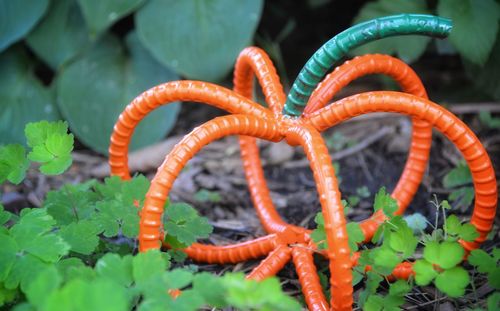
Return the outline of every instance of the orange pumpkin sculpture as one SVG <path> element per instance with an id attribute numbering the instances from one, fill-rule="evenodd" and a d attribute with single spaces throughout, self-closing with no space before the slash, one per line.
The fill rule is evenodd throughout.
<path id="1" fill-rule="evenodd" d="M 368 55 L 356 58 L 337 68 L 318 85 L 317 84 L 329 68 L 352 47 L 382 37 L 401 34 L 415 34 L 446 35 L 450 28 L 448 21 L 436 17 L 423 15 L 398 15 L 370 21 L 356 26 L 330 40 L 308 63 L 296 82 L 287 100 L 275 69 L 266 53 L 255 47 L 244 49 L 236 62 L 233 91 L 208 83 L 196 81 L 169 82 L 155 87 L 138 96 L 120 116 L 115 126 L 109 150 L 111 173 L 125 179 L 130 178 L 127 161 L 128 146 L 135 127 L 150 112 L 160 106 L 176 101 L 188 101 L 205 103 L 227 111 L 231 114 L 216 118 L 198 127 L 180 141 L 166 158 L 151 183 L 141 215 L 139 239 L 140 252 L 160 248 L 163 240 L 162 219 L 163 208 L 173 183 L 186 163 L 204 146 L 213 141 L 229 135 L 240 135 L 241 152 L 246 176 L 257 213 L 268 235 L 248 242 L 224 246 L 194 244 L 184 250 L 190 258 L 200 262 L 227 264 L 268 256 L 247 277 L 259 280 L 276 274 L 290 259 L 294 263 L 308 308 L 312 310 L 351 310 L 353 302 L 352 268 L 359 256 L 350 252 L 340 192 L 326 144 L 319 133 L 331 127 L 356 116 L 372 112 L 394 112 L 411 116 L 414 125 L 409 156 L 403 174 L 392 195 L 400 205 L 397 214 L 402 214 L 418 188 L 427 164 L 433 127 L 440 131 L 454 143 L 463 155 L 471 170 L 475 192 L 475 201 L 471 222 L 481 235 L 473 242 L 460 242 L 467 251 L 477 248 L 491 230 L 497 207 L 497 189 L 494 171 L 487 153 L 473 132 L 460 120 L 444 108 L 428 100 L 425 90 L 419 78 L 406 64 L 392 57 L 380 55 Z M 284 140 L 290 145 L 303 147 L 313 172 L 324 218 L 328 249 L 322 253 L 329 259 L 331 302 L 327 302 L 321 287 L 312 255 L 316 247 L 310 238 L 310 230 L 286 223 L 273 207 L 260 162 L 256 138 L 276 142 Z M 326 105 L 340 89 L 358 77 L 376 73 L 385 74 L 395 79 L 406 93 L 381 91 L 362 93 Z M 360 224 L 366 240 L 370 240 L 378 226 L 384 221 L 384 215 L 380 212 Z M 253 81 L 254 74 L 262 87 L 269 109 L 252 101 Z M 393 272 L 395 278 L 407 278 L 413 273 L 411 264 L 407 262 L 397 266 Z M 304 114 L 296 109 L 307 102 Z"/>

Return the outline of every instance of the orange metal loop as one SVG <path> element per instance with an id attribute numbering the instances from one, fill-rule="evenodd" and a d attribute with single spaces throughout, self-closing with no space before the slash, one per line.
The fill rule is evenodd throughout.
<path id="1" fill-rule="evenodd" d="M 219 86 L 209 83 L 188 80 L 165 83 L 152 88 L 135 98 L 126 108 L 119 117 L 112 133 L 109 151 L 109 162 L 111 170 L 111 174 L 119 176 L 123 179 L 129 179 L 130 175 L 128 167 L 128 149 L 131 138 L 136 127 L 141 120 L 149 113 L 158 107 L 164 105 L 177 101 L 189 101 L 205 103 L 232 113 L 238 114 L 238 113 L 250 115 L 263 118 L 271 115 L 270 112 L 263 107 L 231 91 Z"/>
<path id="2" fill-rule="evenodd" d="M 403 91 L 427 99 L 427 94 L 423 85 L 417 74 L 406 64 L 399 59 L 386 55 L 375 54 L 360 56 L 355 58 L 338 67 L 323 80 L 313 93 L 304 111 L 305 116 L 323 107 L 344 87 L 354 80 L 362 76 L 370 74 L 384 74 L 390 76 L 399 84 Z M 418 189 L 426 169 L 432 141 L 432 124 L 412 117 L 413 129 L 411 143 L 408 158 L 401 176 L 391 196 L 398 202 L 399 209 L 396 214 L 403 214 Z M 380 211 L 360 224 L 365 236 L 365 241 L 371 240 L 378 226 L 384 219 L 384 214 Z"/>
<path id="3" fill-rule="evenodd" d="M 476 249 L 486 238 L 493 225 L 497 206 L 497 186 L 495 174 L 489 157 L 481 143 L 472 131 L 459 119 L 444 108 L 427 100 L 407 94 L 396 92 L 370 92 L 356 95 L 340 100 L 334 104 L 323 108 L 309 115 L 305 120 L 319 130 L 324 130 L 339 123 L 359 115 L 372 112 L 394 112 L 416 117 L 430 123 L 447 137 L 460 151 L 464 157 L 471 171 L 475 193 L 475 201 L 471 221 L 476 228 L 480 235 L 474 242 L 461 241 L 462 246 L 468 251 Z"/>
<path id="4" fill-rule="evenodd" d="M 204 146 L 213 141 L 229 135 L 250 135 L 272 141 L 279 141 L 282 137 L 275 122 L 247 115 L 228 115 L 230 116 L 220 117 L 207 122 L 193 130 L 190 134 L 186 136 L 178 143 L 167 157 L 152 180 L 151 185 L 147 194 L 141 216 L 139 235 L 139 247 L 140 251 L 145 251 L 149 249 L 159 249 L 163 238 L 161 231 L 162 222 L 161 217 L 166 199 L 174 181 L 188 160 Z"/>
<path id="5" fill-rule="evenodd" d="M 275 116 L 280 117 L 286 97 L 279 79 L 273 64 L 265 52 L 257 47 L 248 47 L 241 52 L 236 62 L 235 66 L 233 83 L 235 92 L 244 96 L 249 99 L 253 99 L 253 79 L 255 74 L 262 88 L 267 103 Z M 240 136 L 239 140 L 242 160 L 245 174 L 253 203 L 259 218 L 265 230 L 270 233 L 277 232 L 282 232 L 287 228 L 288 224 L 282 220 L 273 205 L 263 171 L 260 159 L 258 146 L 254 137 L 246 136 Z"/>

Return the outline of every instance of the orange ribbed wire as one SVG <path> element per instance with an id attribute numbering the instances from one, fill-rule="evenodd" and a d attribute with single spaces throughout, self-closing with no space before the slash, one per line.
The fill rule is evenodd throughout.
<path id="1" fill-rule="evenodd" d="M 479 237 L 473 242 L 459 241 L 467 251 L 476 249 L 486 238 L 493 225 L 497 206 L 497 185 L 494 170 L 489 157 L 481 143 L 472 131 L 458 118 L 444 108 L 428 100 L 404 93 L 384 91 L 379 92 L 370 92 L 356 95 L 340 100 L 333 105 L 327 106 L 309 115 L 304 121 L 309 123 L 319 130 L 324 130 L 339 123 L 359 115 L 372 112 L 394 112 L 416 117 L 430 123 L 447 137 L 461 152 L 471 171 L 475 194 L 475 201 L 471 221 L 479 233 Z"/>
<path id="2" fill-rule="evenodd" d="M 384 74 L 393 78 L 399 85 L 403 91 L 427 99 L 427 93 L 418 75 L 404 62 L 396 58 L 387 55 L 373 54 L 369 55 L 359 56 L 339 66 L 320 83 L 313 93 L 304 111 L 305 116 L 323 107 L 344 87 L 357 78 L 370 74 Z M 426 169 L 432 141 L 432 125 L 417 118 L 412 118 L 413 127 L 409 155 L 402 174 L 391 196 L 398 202 L 399 209 L 395 211 L 397 215 L 403 214 L 418 189 Z M 370 218 L 361 223 L 361 228 L 365 236 L 365 241 L 370 241 L 379 225 L 385 218 L 382 211 L 378 211 Z"/>
<path id="3" fill-rule="evenodd" d="M 204 103 L 208 104 L 235 114 L 245 114 L 263 118 L 271 115 L 269 111 L 263 107 L 225 88 L 209 83 L 185 80 L 165 83 L 147 90 L 133 100 L 122 113 L 115 125 L 111 138 L 109 150 L 109 162 L 112 175 L 116 175 L 124 179 L 130 179 L 130 175 L 128 167 L 128 150 L 130 141 L 134 131 L 139 122 L 149 113 L 160 106 L 164 105 L 177 101 L 188 101 Z"/>
<path id="4" fill-rule="evenodd" d="M 350 256 L 350 249 L 348 245 L 348 237 L 346 227 L 346 221 L 341 200 L 341 195 L 330 156 L 326 145 L 319 132 L 315 129 L 307 125 L 297 124 L 292 124 L 287 127 L 286 138 L 290 144 L 302 146 L 309 161 L 316 185 L 324 219 L 324 227 L 327 239 L 328 248 L 326 252 L 329 260 L 329 268 L 331 275 L 330 279 L 331 289 L 331 306 L 332 310 L 346 310 L 351 308 L 353 302 L 352 297 L 353 290 L 352 283 L 352 274 Z"/>
<path id="5" fill-rule="evenodd" d="M 223 246 L 206 245 L 195 243 L 181 251 L 185 252 L 192 259 L 199 262 L 214 263 L 224 264 L 231 263 L 236 263 L 258 258 L 264 256 L 274 250 L 277 246 L 282 245 L 277 237 L 274 233 L 266 236 L 245 242 Z"/>
<path id="6" fill-rule="evenodd" d="M 262 49 L 255 47 L 247 47 L 239 55 L 235 65 L 233 83 L 235 92 L 250 99 L 253 99 L 253 86 L 254 72 L 262 88 L 267 104 L 275 116 L 280 116 L 286 97 L 278 75 L 269 57 Z M 282 220 L 274 207 L 264 175 L 260 158 L 258 145 L 255 138 L 248 136 L 240 136 L 239 140 L 242 160 L 245 174 L 252 201 L 258 216 L 267 233 L 282 232 L 288 224 Z"/>
<path id="7" fill-rule="evenodd" d="M 277 274 L 284 266 L 290 259 L 292 255 L 292 249 L 286 245 L 282 244 L 275 248 L 272 252 L 270 252 L 268 257 L 261 261 L 261 262 L 257 267 L 253 269 L 251 273 L 247 275 L 247 278 L 259 281 L 269 277 Z"/>
<path id="8" fill-rule="evenodd" d="M 161 217 L 166 199 L 174 181 L 188 160 L 205 145 L 217 139 L 230 135 L 250 135 L 272 141 L 279 141 L 282 137 L 276 123 L 271 120 L 267 120 L 248 115 L 230 115 L 222 117 L 216 118 L 201 125 L 195 129 L 181 140 L 168 155 L 155 176 L 147 193 L 141 216 L 139 235 L 139 248 L 141 252 L 150 249 L 160 249 L 162 237 L 161 232 Z"/>
<path id="9" fill-rule="evenodd" d="M 302 246 L 299 246 L 292 249 L 293 258 L 300 284 L 301 284 L 305 300 L 309 309 L 317 311 L 325 311 L 329 309 L 328 304 L 323 292 L 317 270 L 314 264 L 313 256 L 311 251 Z"/>

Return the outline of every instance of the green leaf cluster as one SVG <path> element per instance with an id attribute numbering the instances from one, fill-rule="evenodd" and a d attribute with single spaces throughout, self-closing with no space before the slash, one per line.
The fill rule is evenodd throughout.
<path id="1" fill-rule="evenodd" d="M 494 289 L 500 290 L 500 249 L 496 247 L 492 250 L 491 255 L 480 249 L 472 250 L 468 258 L 468 262 L 476 268 L 478 272 L 487 274 L 488 282 Z"/>
<path id="2" fill-rule="evenodd" d="M 72 134 L 68 134 L 68 127 L 66 122 L 59 121 L 57 122 L 39 121 L 41 122 L 28 123 L 25 127 L 25 134 L 28 146 L 32 149 L 27 156 L 25 146 L 18 144 L 11 144 L 0 146 L 0 184 L 7 180 L 14 184 L 18 184 L 24 180 L 27 171 L 30 165 L 30 160 L 36 162 L 40 162 L 40 171 L 46 175 L 57 175 L 62 173 L 69 168 L 72 162 L 71 152 L 73 149 L 74 139 Z"/>
<path id="3" fill-rule="evenodd" d="M 198 212 L 190 205 L 186 203 L 171 203 L 166 208 L 164 214 L 164 228 L 166 233 L 165 240 L 168 244 L 175 248 L 183 248 L 188 246 L 195 242 L 198 239 L 203 238 L 207 238 L 213 230 L 213 227 L 209 224 L 207 219 L 199 216 Z"/>
<path id="4" fill-rule="evenodd" d="M 244 275 L 228 273 L 221 278 L 208 273 L 198 273 L 185 269 L 170 269 L 171 265 L 167 254 L 156 251 L 148 251 L 134 256 L 130 255 L 121 256 L 110 252 L 96 261 L 94 268 L 87 267 L 80 259 L 70 258 L 62 260 L 54 264 L 41 267 L 31 275 L 31 281 L 22 289 L 27 301 L 15 307 L 19 309 L 24 308 L 40 310 L 150 310 L 198 310 L 205 305 L 223 308 L 232 306 L 242 310 L 301 310 L 300 304 L 282 292 L 279 282 L 274 277 L 261 282 L 245 280 Z M 167 293 L 181 289 L 182 293 L 175 299 Z"/>
<path id="5" fill-rule="evenodd" d="M 467 286 L 469 285 L 470 281 L 468 272 L 462 267 L 456 266 L 463 260 L 464 250 L 460 244 L 456 242 L 445 241 L 440 243 L 432 240 L 425 245 L 423 259 L 416 261 L 413 267 L 415 272 L 415 283 L 422 286 L 430 284 L 433 280 L 437 288 L 444 293 L 451 297 L 458 297 L 463 295 Z"/>

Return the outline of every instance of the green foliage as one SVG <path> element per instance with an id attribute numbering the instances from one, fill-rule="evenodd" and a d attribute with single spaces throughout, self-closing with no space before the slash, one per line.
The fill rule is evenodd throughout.
<path id="1" fill-rule="evenodd" d="M 494 289 L 500 290 L 500 248 L 494 248 L 491 255 L 490 255 L 484 251 L 479 249 L 471 251 L 470 255 L 468 258 L 469 263 L 475 267 L 481 273 L 486 273 L 488 278 L 488 282 Z"/>
<path id="2" fill-rule="evenodd" d="M 27 123 L 42 120 L 57 120 L 59 117 L 54 101 L 53 91 L 42 84 L 35 76 L 33 72 L 33 62 L 21 47 L 16 46 L 0 54 L 0 66 L 1 70 L 0 79 L 0 97 L 2 100 L 0 107 L 0 144 L 11 143 L 19 143 L 24 144 L 24 127 Z M 17 1 L 13 1 L 5 0 L 9 3 L 17 3 Z"/>
<path id="3" fill-rule="evenodd" d="M 464 294 L 466 288 L 470 281 L 467 271 L 461 267 L 455 266 L 462 261 L 464 251 L 461 245 L 456 242 L 445 241 L 440 243 L 433 241 L 426 244 L 424 250 L 424 259 L 418 260 L 414 263 L 415 280 L 418 285 L 428 285 L 433 279 L 437 288 L 446 294 L 452 297 L 458 297 Z"/>
<path id="4" fill-rule="evenodd" d="M 87 31 L 84 26 L 84 21 L 76 0 L 52 0 L 47 15 L 33 31 L 29 35 L 26 39 L 27 44 L 35 53 L 41 59 L 54 70 L 59 69 L 62 65 L 75 58 L 90 42 Z M 103 1 L 103 3 L 108 3 L 108 1 Z"/>
<path id="5" fill-rule="evenodd" d="M 61 121 L 50 123 L 46 121 L 42 121 L 34 123 L 28 123 L 25 128 L 25 133 L 28 145 L 32 149 L 26 158 L 26 150 L 22 145 L 16 144 L 11 144 L 0 147 L 0 184 L 7 180 L 14 184 L 18 184 L 24 180 L 27 171 L 30 165 L 30 160 L 42 163 L 39 170 L 46 175 L 56 175 L 65 171 L 72 164 L 71 152 L 73 148 L 73 134 L 67 134 L 67 124 Z"/>
<path id="6" fill-rule="evenodd" d="M 174 238 L 177 243 L 173 244 L 176 245 L 180 244 L 183 247 L 190 245 L 200 238 L 207 238 L 214 228 L 208 223 L 207 219 L 199 216 L 197 211 L 191 206 L 185 203 L 171 203 L 166 209 L 164 215 L 164 226 L 167 236 L 171 236 L 167 241 L 172 244 Z"/>
<path id="7" fill-rule="evenodd" d="M 230 0 L 215 0 L 210 2 L 191 0 L 178 1 L 172 0 L 152 0 L 147 2 L 141 10 L 135 16 L 138 34 L 145 47 L 163 64 L 187 78 L 208 81 L 218 80 L 224 77 L 231 69 L 238 54 L 251 40 L 258 23 L 263 4 L 261 0 L 248 0 L 235 2 Z"/>
<path id="8" fill-rule="evenodd" d="M 500 118 L 492 117 L 491 113 L 486 111 L 481 111 L 479 115 L 479 118 L 482 124 L 491 129 L 500 129 Z"/>
<path id="9" fill-rule="evenodd" d="M 457 208 L 466 208 L 470 206 L 474 198 L 474 189 L 469 186 L 472 182 L 472 177 L 468 165 L 462 160 L 458 165 L 445 175 L 443 179 L 443 184 L 446 189 L 454 189 L 449 196 L 449 200 L 454 203 Z"/>
<path id="10" fill-rule="evenodd" d="M 202 1 L 195 0 L 181 1 L 157 1 L 133 0 L 111 1 L 77 0 L 15 0 L 0 0 L 0 69 L 0 96 L 2 100 L 0 107 L 0 143 L 23 143 L 23 124 L 40 120 L 58 120 L 61 114 L 68 122 L 75 136 L 87 146 L 101 153 L 107 153 L 110 133 L 119 114 L 132 99 L 144 91 L 160 83 L 179 79 L 178 74 L 197 80 L 214 80 L 223 78 L 230 70 L 239 52 L 250 43 L 259 21 L 263 5 L 263 0 L 238 2 L 224 0 Z M 156 110 L 142 122 L 132 140 L 132 150 L 160 141 L 172 128 L 179 112 L 178 104 L 174 103 Z M 127 20 L 111 31 L 111 26 L 129 17 L 135 18 L 140 41 L 134 28 L 130 29 Z M 35 68 L 43 83 L 33 73 Z M 56 172 L 54 168 L 46 167 L 49 172 Z M 25 53 L 27 45 L 32 53 Z M 44 86 L 48 82 L 52 82 L 49 87 Z M 40 61 L 51 69 L 46 68 Z"/>
<path id="11" fill-rule="evenodd" d="M 477 64 L 482 65 L 486 62 L 494 44 L 498 31 L 498 23 L 500 19 L 500 5 L 494 0 L 482 0 L 478 1 L 470 0 L 463 0 L 459 1 L 453 0 L 440 0 L 437 9 L 438 15 L 453 19 L 453 29 L 449 37 L 450 41 L 463 57 L 472 62 Z"/>
<path id="12" fill-rule="evenodd" d="M 77 0 L 80 6 L 91 36 L 96 36 L 100 34 L 118 20 L 137 9 L 145 0 L 133 0 L 109 1 Z"/>
<path id="13" fill-rule="evenodd" d="M 273 277 L 260 282 L 253 281 L 246 281 L 243 274 L 230 274 L 223 277 L 223 285 L 227 291 L 227 301 L 232 305 L 241 310 L 259 310 L 266 311 L 277 310 L 275 311 L 301 310 L 301 306 L 296 301 L 285 295 L 281 291 L 279 281 Z"/>
<path id="14" fill-rule="evenodd" d="M 464 62 L 465 68 L 468 75 L 470 79 L 475 85 L 478 89 L 483 91 L 490 95 L 495 99 L 500 100 L 500 84 L 497 82 L 500 81 L 500 71 L 497 69 L 500 68 L 500 37 L 498 35 L 489 57 L 486 63 L 482 66 L 476 65 L 469 62 Z"/>
<path id="15" fill-rule="evenodd" d="M 18 0 L 14 1 L 6 0 L 0 0 L 0 19 L 2 23 L 0 27 L 0 51 L 2 51 L 12 44 L 19 40 L 28 33 L 31 29 L 40 19 L 44 14 L 47 9 L 50 0 L 38 0 L 34 1 L 26 0 Z"/>
<path id="16" fill-rule="evenodd" d="M 114 125 L 119 115 L 133 98 L 148 88 L 160 83 L 178 79 L 177 75 L 159 65 L 139 43 L 135 33 L 130 33 L 125 40 L 130 57 L 126 55 L 124 50 L 117 38 L 111 35 L 104 36 L 85 54 L 62 71 L 57 82 L 57 90 L 59 98 L 58 104 L 62 114 L 69 122 L 73 131 L 83 143 L 102 153 L 106 153 L 109 146 L 109 139 Z M 171 104 L 157 110 L 147 117 L 136 129 L 132 143 L 132 148 L 142 147 L 159 140 L 172 128 L 179 109 L 178 104 Z"/>
<path id="17" fill-rule="evenodd" d="M 0 184 L 7 180 L 14 184 L 19 184 L 25 178 L 26 172 L 29 167 L 30 163 L 26 156 L 26 151 L 24 147 L 18 144 L 9 144 L 11 145 L 0 146 Z"/>
<path id="18" fill-rule="evenodd" d="M 359 55 L 370 53 L 397 54 L 397 56 L 407 62 L 412 62 L 419 58 L 424 52 L 431 38 L 422 36 L 406 36 L 402 39 L 397 37 L 393 38 L 385 38 L 362 46 L 354 51 L 354 54 Z M 408 1 L 406 0 L 378 0 L 378 1 L 366 3 L 352 22 L 355 24 L 371 19 L 379 17 L 403 13 L 416 13 L 429 14 L 425 0 Z"/>
<path id="19" fill-rule="evenodd" d="M 386 216 L 391 217 L 397 210 L 399 208 L 396 200 L 389 195 L 386 191 L 385 187 L 382 187 L 376 195 L 375 197 L 374 204 L 374 210 L 377 211 L 381 209 L 383 211 Z"/>
<path id="20" fill-rule="evenodd" d="M 27 124 L 25 130 L 28 146 L 32 147 L 32 151 L 28 154 L 28 158 L 32 161 L 41 163 L 40 171 L 47 175 L 58 175 L 65 171 L 72 164 L 71 152 L 73 149 L 74 138 L 72 134 L 67 134 L 68 126 L 66 122 L 58 121 L 60 122 L 50 123 L 46 121 L 39 121 L 41 122 Z"/>

